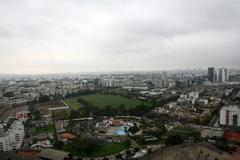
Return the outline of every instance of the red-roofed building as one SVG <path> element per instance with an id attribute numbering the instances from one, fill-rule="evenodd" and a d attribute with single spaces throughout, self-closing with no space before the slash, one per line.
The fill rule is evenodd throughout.
<path id="1" fill-rule="evenodd" d="M 114 119 L 112 118 L 110 119 L 102 121 L 105 123 L 108 123 L 113 126 L 120 126 L 124 125 L 124 121 L 119 119 Z"/>
<path id="2" fill-rule="evenodd" d="M 73 134 L 68 132 L 64 132 L 66 133 L 63 133 L 60 135 L 62 139 L 71 140 L 75 139 L 76 138 L 78 137 Z"/>
<path id="3" fill-rule="evenodd" d="M 226 131 L 224 134 L 224 138 L 225 138 L 229 141 L 236 142 L 240 142 L 240 132 L 236 131 Z"/>

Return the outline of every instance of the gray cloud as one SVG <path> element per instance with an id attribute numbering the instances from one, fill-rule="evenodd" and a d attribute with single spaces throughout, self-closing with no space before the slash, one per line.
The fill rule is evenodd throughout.
<path id="1" fill-rule="evenodd" d="M 240 41 L 240 4 L 239 0 L 203 0 L 199 1 L 185 0 L 178 1 L 178 0 L 167 1 L 161 0 L 120 0 L 118 1 L 106 0 L 99 1 L 95 0 L 46 0 L 10 0 L 8 1 L 0 0 L 0 73 L 33 73 L 64 72 L 122 70 L 153 70 L 187 68 L 204 68 L 208 66 L 213 66 L 240 67 L 238 60 L 240 57 L 239 51 Z"/>

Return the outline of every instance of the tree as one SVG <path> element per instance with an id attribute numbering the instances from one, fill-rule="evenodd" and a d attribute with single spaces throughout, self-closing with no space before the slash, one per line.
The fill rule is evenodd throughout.
<path id="1" fill-rule="evenodd" d="M 134 152 L 139 152 L 140 150 L 140 148 L 139 147 L 135 147 L 134 150 Z"/>
<path id="2" fill-rule="evenodd" d="M 105 115 L 107 116 L 111 116 L 113 112 L 111 111 L 113 111 L 113 107 L 111 105 L 107 105 L 106 107 L 105 105 Z"/>
<path id="3" fill-rule="evenodd" d="M 144 130 L 143 133 L 149 135 L 151 135 L 158 138 L 159 140 L 162 136 L 162 135 L 166 133 L 167 131 L 167 130 L 163 125 L 163 128 L 161 129 L 157 129 L 153 130 L 149 129 L 151 130 Z"/>
<path id="4" fill-rule="evenodd" d="M 120 154 L 118 154 L 114 157 L 117 159 L 122 159 L 122 155 Z"/>
<path id="5" fill-rule="evenodd" d="M 236 151 L 237 147 L 234 145 L 230 145 L 226 139 L 224 138 L 220 138 L 218 139 L 217 139 L 216 143 L 216 147 L 221 150 L 225 151 L 230 152 Z"/>
<path id="6" fill-rule="evenodd" d="M 182 137 L 183 136 L 181 136 L 177 134 L 176 135 L 172 135 L 168 136 L 168 137 L 165 142 L 166 145 L 169 146 L 173 145 L 182 144 L 184 141 Z"/>
<path id="7" fill-rule="evenodd" d="M 60 141 L 56 140 L 58 141 L 55 141 L 54 145 L 54 149 L 55 148 L 59 150 L 63 150 L 62 149 L 64 145 L 64 142 Z"/>
<path id="8" fill-rule="evenodd" d="M 14 93 L 12 92 L 6 92 L 2 95 L 5 97 L 9 97 L 7 98 L 14 97 Z"/>
<path id="9" fill-rule="evenodd" d="M 64 160 L 73 160 L 73 154 L 69 154 L 68 156 L 63 159 Z"/>
<path id="10" fill-rule="evenodd" d="M 78 150 L 89 155 L 101 147 L 101 143 L 103 142 L 95 138 L 86 137 L 84 138 L 78 139 L 73 142 L 74 147 L 77 148 L 78 148 Z"/>
<path id="11" fill-rule="evenodd" d="M 136 124 L 133 124 L 135 125 L 131 127 L 127 130 L 131 133 L 134 134 L 138 132 L 140 130 Z"/>
<path id="12" fill-rule="evenodd" d="M 81 117 L 80 116 L 80 115 L 79 111 L 73 110 L 70 112 L 70 118 L 72 119 Z"/>
<path id="13" fill-rule="evenodd" d="M 199 131 L 195 131 L 191 133 L 191 136 L 197 141 L 199 141 L 201 136 L 201 133 Z"/>
<path id="14" fill-rule="evenodd" d="M 48 95 L 44 95 L 39 97 L 39 102 L 47 102 L 51 99 L 50 98 Z"/>
<path id="15" fill-rule="evenodd" d="M 147 151 L 148 154 L 152 153 L 152 149 L 150 147 Z"/>
<path id="16" fill-rule="evenodd" d="M 126 153 L 127 157 L 130 157 L 132 153 L 130 150 L 127 150 Z"/>
<path id="17" fill-rule="evenodd" d="M 122 113 L 124 113 L 126 109 L 126 106 L 124 104 L 120 104 L 118 107 L 118 110 Z"/>
<path id="18" fill-rule="evenodd" d="M 34 115 L 36 120 L 40 120 L 40 112 L 41 111 L 38 110 L 34 111 L 33 115 Z"/>

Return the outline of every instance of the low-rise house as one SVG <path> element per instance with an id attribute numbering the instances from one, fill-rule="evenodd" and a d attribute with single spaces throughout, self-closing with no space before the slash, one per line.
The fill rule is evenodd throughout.
<path id="1" fill-rule="evenodd" d="M 170 110 L 176 108 L 177 104 L 176 102 L 171 102 L 167 104 L 167 105 Z"/>
<path id="2" fill-rule="evenodd" d="M 210 102 L 206 99 L 199 99 L 198 103 L 201 105 L 206 105 Z"/>
<path id="3" fill-rule="evenodd" d="M 163 113 L 169 113 L 169 111 L 161 107 L 158 107 L 154 109 L 153 112 L 162 114 Z"/>
<path id="4" fill-rule="evenodd" d="M 66 140 L 64 141 L 68 140 L 72 140 L 77 138 L 77 136 L 71 133 L 67 132 L 60 134 L 61 139 Z"/>

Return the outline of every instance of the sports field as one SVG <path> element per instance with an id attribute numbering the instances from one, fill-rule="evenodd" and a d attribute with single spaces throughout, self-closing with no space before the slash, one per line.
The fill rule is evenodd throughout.
<path id="1" fill-rule="evenodd" d="M 115 142 L 111 143 L 105 143 L 101 145 L 102 146 L 92 152 L 91 154 L 86 153 L 85 151 L 79 150 L 77 146 L 76 147 L 73 143 L 69 143 L 64 146 L 64 150 L 73 154 L 76 156 L 96 157 L 103 157 L 113 155 L 118 153 L 129 148 L 129 143 L 127 142 L 122 142 L 116 143 L 118 142 Z"/>
<path id="2" fill-rule="evenodd" d="M 81 99 L 88 102 L 90 104 L 95 107 L 97 107 L 101 109 L 105 108 L 106 106 L 119 107 L 120 105 L 124 105 L 126 109 L 130 109 L 134 108 L 138 105 L 145 104 L 143 105 L 150 106 L 150 103 L 148 102 L 135 99 L 132 99 L 121 96 L 115 95 L 114 95 L 94 94 L 92 95 L 87 95 L 70 98 L 64 100 L 69 106 L 71 108 L 75 110 L 76 110 L 81 107 L 81 105 L 78 101 L 78 99 Z"/>

